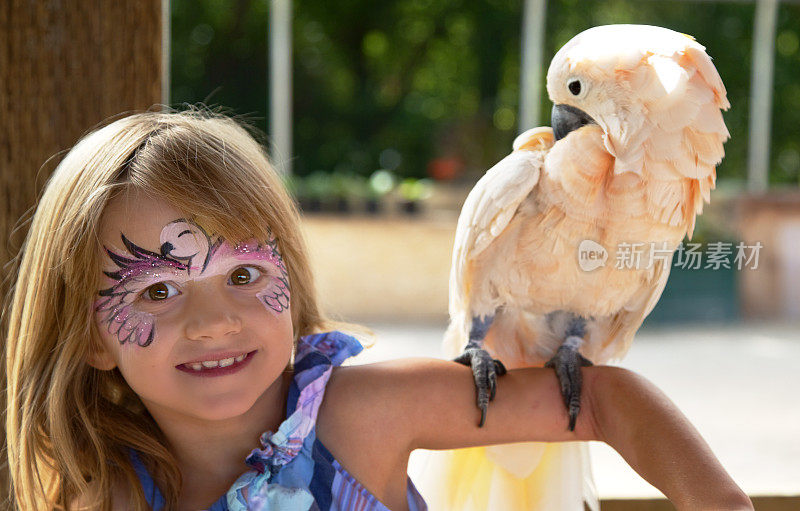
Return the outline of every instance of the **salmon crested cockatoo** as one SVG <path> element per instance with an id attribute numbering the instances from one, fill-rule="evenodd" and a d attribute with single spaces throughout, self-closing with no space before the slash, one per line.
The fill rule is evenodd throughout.
<path id="1" fill-rule="evenodd" d="M 528 130 L 515 140 L 512 152 L 488 171 L 469 194 L 458 221 L 450 280 L 450 325 L 444 341 L 452 356 L 474 368 L 479 400 L 483 422 L 494 387 L 495 372 L 503 373 L 495 357 L 509 367 L 546 366 L 555 368 L 570 419 L 564 426 L 573 429 L 580 405 L 580 366 L 618 359 L 626 353 L 638 328 L 657 302 L 667 280 L 674 250 L 687 234 L 691 237 L 696 219 L 715 184 L 715 167 L 723 158 L 723 143 L 729 136 L 720 111 L 729 108 L 724 85 L 703 46 L 689 36 L 655 26 L 613 25 L 591 28 L 573 38 L 554 57 L 547 73 L 547 91 L 553 103 L 552 126 Z M 523 444 L 453 451 L 441 467 L 444 479 L 427 495 L 433 509 L 460 510 L 526 509 L 583 510 L 583 499 L 596 507 L 585 443 Z"/>

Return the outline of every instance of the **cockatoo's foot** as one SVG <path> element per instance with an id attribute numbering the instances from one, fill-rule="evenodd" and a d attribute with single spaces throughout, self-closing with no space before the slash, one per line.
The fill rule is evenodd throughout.
<path id="1" fill-rule="evenodd" d="M 569 430 L 574 431 L 576 422 L 580 409 L 580 401 L 582 382 L 580 368 L 593 365 L 591 361 L 582 356 L 579 352 L 579 348 L 583 341 L 580 337 L 570 335 L 558 349 L 555 355 L 544 366 L 554 368 L 559 381 L 563 399 L 569 415 Z"/>
<path id="2" fill-rule="evenodd" d="M 489 353 L 481 347 L 479 343 L 470 341 L 461 355 L 454 359 L 454 361 L 473 368 L 472 369 L 477 392 L 477 405 L 481 411 L 481 416 L 479 427 L 484 425 L 488 408 L 489 402 L 494 399 L 496 392 L 496 376 L 505 374 L 507 371 L 505 367 L 499 360 L 493 359 Z"/>

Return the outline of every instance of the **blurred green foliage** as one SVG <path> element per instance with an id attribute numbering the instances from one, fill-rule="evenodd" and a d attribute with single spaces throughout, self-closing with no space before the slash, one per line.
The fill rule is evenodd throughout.
<path id="1" fill-rule="evenodd" d="M 457 157 L 464 161 L 467 177 L 472 180 L 509 152 L 514 136 L 529 126 L 517 126 L 522 0 L 416 0 L 375 2 L 370 0 L 304 0 L 293 5 L 293 52 L 294 170 L 301 176 L 319 171 L 366 176 L 383 167 L 402 177 L 425 177 L 432 158 Z M 172 103 L 201 102 L 228 107 L 233 113 L 242 114 L 267 131 L 267 52 L 268 0 L 172 0 Z M 613 0 L 550 0 L 547 7 L 545 65 L 560 46 L 585 28 L 608 23 L 637 23 L 659 25 L 695 36 L 713 58 L 727 87 L 732 108 L 724 115 L 733 139 L 726 145 L 727 156 L 718 170 L 719 178 L 733 184 L 746 178 L 747 125 L 754 7 L 752 2 Z M 800 184 L 800 4 L 781 4 L 776 42 L 771 174 L 771 184 Z M 540 118 L 549 125 L 550 102 L 543 96 Z"/>

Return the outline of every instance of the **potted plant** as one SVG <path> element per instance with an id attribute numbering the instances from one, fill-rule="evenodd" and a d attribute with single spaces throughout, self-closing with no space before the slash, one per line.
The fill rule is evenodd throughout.
<path id="1" fill-rule="evenodd" d="M 406 178 L 399 184 L 399 191 L 401 198 L 401 209 L 405 214 L 414 216 L 419 214 L 421 210 L 421 202 L 432 195 L 432 183 L 427 179 Z"/>
<path id="2" fill-rule="evenodd" d="M 322 211 L 324 206 L 331 194 L 331 180 L 329 174 L 319 171 L 315 171 L 304 179 L 303 186 L 305 199 L 303 210 L 309 213 L 318 213 Z"/>
<path id="3" fill-rule="evenodd" d="M 374 172 L 369 179 L 367 189 L 367 194 L 365 202 L 365 209 L 368 215 L 376 215 L 380 214 L 383 208 L 383 201 L 388 194 L 395 188 L 395 177 L 391 171 L 385 169 L 381 169 Z"/>
<path id="4" fill-rule="evenodd" d="M 356 181 L 355 177 L 348 173 L 335 173 L 331 175 L 331 191 L 332 193 L 330 206 L 332 211 L 339 214 L 347 214 L 351 213 L 353 200 L 358 194 Z"/>

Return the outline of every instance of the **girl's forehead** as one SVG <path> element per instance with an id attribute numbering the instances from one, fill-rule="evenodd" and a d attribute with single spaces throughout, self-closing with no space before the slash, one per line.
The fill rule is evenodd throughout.
<path id="1" fill-rule="evenodd" d="M 105 247 L 122 249 L 121 234 L 130 240 L 134 240 L 139 246 L 151 249 L 161 246 L 162 232 L 166 226 L 181 218 L 181 212 L 166 202 L 155 197 L 136 192 L 129 192 L 111 200 L 103 214 L 100 231 L 101 242 Z"/>
<path id="2" fill-rule="evenodd" d="M 283 265 L 274 240 L 241 240 L 232 244 L 212 233 L 196 222 L 182 217 L 181 212 L 165 201 L 142 194 L 128 194 L 111 201 L 104 212 L 100 232 L 102 271 L 117 272 L 121 266 L 126 268 L 147 263 L 192 268 L 204 271 L 208 264 L 225 259 L 265 259 L 279 266 Z"/>
<path id="3" fill-rule="evenodd" d="M 165 258 L 185 257 L 189 261 L 203 261 L 223 240 L 210 237 L 202 226 L 193 221 L 184 219 L 179 211 L 164 200 L 138 193 L 123 195 L 111 201 L 104 212 L 100 229 L 101 270 L 106 271 L 117 271 L 122 261 L 123 266 L 133 261 L 149 260 L 154 263 Z"/>

